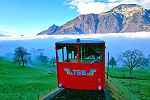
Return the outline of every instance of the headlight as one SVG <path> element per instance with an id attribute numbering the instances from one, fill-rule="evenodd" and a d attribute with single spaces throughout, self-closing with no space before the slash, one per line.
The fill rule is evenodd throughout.
<path id="1" fill-rule="evenodd" d="M 58 84 L 58 87 L 61 88 L 62 88 L 62 84 Z"/>
<path id="2" fill-rule="evenodd" d="M 100 86 L 98 86 L 98 90 L 101 90 L 103 88 Z"/>

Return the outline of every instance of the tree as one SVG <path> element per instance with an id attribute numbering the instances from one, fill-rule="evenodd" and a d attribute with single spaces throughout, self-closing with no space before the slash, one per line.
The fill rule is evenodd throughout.
<path id="1" fill-rule="evenodd" d="M 50 65 L 51 63 L 54 67 L 54 65 L 56 62 L 56 58 L 54 57 L 52 57 L 50 61 Z"/>
<path id="2" fill-rule="evenodd" d="M 142 51 L 138 50 L 128 50 L 126 51 L 121 54 L 120 53 L 119 60 L 124 67 L 128 67 L 129 69 L 130 74 L 130 78 L 133 78 L 131 77 L 132 73 L 132 70 L 135 68 L 143 68 L 148 65 L 148 61 L 145 57 Z M 130 82 L 131 84 L 131 81 Z"/>
<path id="3" fill-rule="evenodd" d="M 21 63 L 23 68 L 26 62 L 27 64 L 27 56 L 30 54 L 26 51 L 28 50 L 24 48 L 25 47 L 20 46 L 18 47 L 13 51 L 15 52 L 13 58 L 13 60 L 14 62 L 19 64 L 20 67 Z"/>
<path id="4" fill-rule="evenodd" d="M 43 53 L 40 53 L 39 60 L 42 61 L 40 62 L 44 64 L 48 63 L 49 59 L 47 56 L 43 55 Z"/>
<path id="5" fill-rule="evenodd" d="M 49 62 L 49 58 L 47 56 L 43 56 L 42 63 L 47 64 Z"/>
<path id="6" fill-rule="evenodd" d="M 110 61 L 109 62 L 109 63 L 112 67 L 112 69 L 114 65 L 115 67 L 117 63 L 114 57 L 111 57 Z"/>
<path id="7" fill-rule="evenodd" d="M 31 56 L 28 56 L 27 59 L 27 63 L 32 64 Z"/>
<path id="8" fill-rule="evenodd" d="M 150 53 L 147 58 L 148 62 L 148 67 L 150 67 Z"/>

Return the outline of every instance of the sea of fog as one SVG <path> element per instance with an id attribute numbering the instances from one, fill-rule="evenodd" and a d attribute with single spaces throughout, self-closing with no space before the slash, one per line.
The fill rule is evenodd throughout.
<path id="1" fill-rule="evenodd" d="M 78 35 L 51 35 L 29 36 L 24 36 L 0 37 L 0 56 L 4 56 L 10 58 L 11 58 L 14 52 L 14 49 L 19 46 L 23 46 L 25 48 L 31 53 L 33 57 L 38 55 L 42 52 L 50 58 L 55 56 L 55 42 L 70 39 L 74 39 L 81 38 L 79 39 L 86 38 L 91 38 L 103 40 L 106 42 L 106 52 L 110 52 L 110 56 L 118 57 L 120 53 L 130 49 L 132 50 L 135 49 L 142 50 L 146 57 L 149 53 L 150 55 L 150 32 L 140 32 L 138 33 L 114 33 L 100 34 L 96 34 Z"/>

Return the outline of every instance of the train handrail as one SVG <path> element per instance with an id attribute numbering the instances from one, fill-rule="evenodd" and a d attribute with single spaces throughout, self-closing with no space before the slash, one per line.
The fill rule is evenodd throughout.
<path id="1" fill-rule="evenodd" d="M 90 62 L 90 64 L 91 64 L 95 63 L 98 59 L 98 56 L 97 58 Z"/>

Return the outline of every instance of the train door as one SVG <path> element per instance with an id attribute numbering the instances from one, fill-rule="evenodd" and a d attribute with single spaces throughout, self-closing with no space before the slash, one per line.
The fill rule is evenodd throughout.
<path id="1" fill-rule="evenodd" d="M 88 88 L 98 89 L 100 90 L 105 87 L 103 86 L 104 80 L 104 57 L 103 57 L 104 55 L 103 44 L 84 44 L 80 46 L 80 66 L 82 66 L 85 70 L 86 68 L 87 76 L 86 78 L 85 76 L 86 81 L 85 84 L 87 87 Z M 87 83 L 89 84 L 86 84 Z"/>

